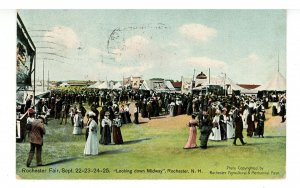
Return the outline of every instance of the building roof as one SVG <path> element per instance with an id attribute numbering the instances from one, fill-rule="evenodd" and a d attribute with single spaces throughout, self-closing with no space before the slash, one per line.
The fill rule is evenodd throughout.
<path id="1" fill-rule="evenodd" d="M 181 88 L 182 86 L 182 82 L 172 82 L 174 88 Z"/>
<path id="2" fill-rule="evenodd" d="M 245 89 L 254 89 L 260 86 L 261 85 L 251 84 L 236 84 L 239 86 Z"/>

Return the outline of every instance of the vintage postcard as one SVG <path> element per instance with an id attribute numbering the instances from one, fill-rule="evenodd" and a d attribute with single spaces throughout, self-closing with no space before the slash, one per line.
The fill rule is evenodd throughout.
<path id="1" fill-rule="evenodd" d="M 112 180 L 129 179 L 197 179 L 286 179 L 286 10 L 154 10 L 100 10 L 18 10 L 16 14 L 16 89 L 16 179 L 52 180 L 57 179 L 108 179 Z"/>

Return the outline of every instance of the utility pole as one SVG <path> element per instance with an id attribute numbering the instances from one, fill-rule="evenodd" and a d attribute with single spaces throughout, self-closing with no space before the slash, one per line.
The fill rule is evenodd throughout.
<path id="1" fill-rule="evenodd" d="M 209 86 L 210 84 L 210 67 L 209 69 Z"/>
<path id="2" fill-rule="evenodd" d="M 43 93 L 44 91 L 44 59 L 43 62 L 43 83 L 42 85 L 43 89 Z"/>
<path id="3" fill-rule="evenodd" d="M 47 90 L 49 90 L 49 69 L 48 72 L 48 81 Z"/>
<path id="4" fill-rule="evenodd" d="M 227 91 L 226 82 L 226 73 L 224 73 L 224 77 L 225 77 L 224 82 L 224 86 L 225 98 L 226 96 L 226 89 Z"/>
<path id="5" fill-rule="evenodd" d="M 191 89 L 193 90 L 193 85 L 195 85 L 195 70 L 194 68 L 193 76 L 192 85 Z"/>

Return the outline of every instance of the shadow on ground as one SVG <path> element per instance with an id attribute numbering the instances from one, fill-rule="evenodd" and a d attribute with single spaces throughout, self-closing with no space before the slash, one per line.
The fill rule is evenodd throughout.
<path id="1" fill-rule="evenodd" d="M 37 167 L 41 167 L 54 165 L 63 163 L 71 161 L 78 159 L 78 157 L 73 157 L 71 158 L 63 159 L 56 161 L 44 164 L 40 166 L 30 166 L 34 168 Z"/>
<path id="2" fill-rule="evenodd" d="M 123 144 L 127 145 L 128 144 L 135 144 L 146 140 L 150 140 L 153 138 L 139 138 L 139 139 L 127 141 L 123 141 L 125 142 Z"/>
<path id="3" fill-rule="evenodd" d="M 128 149 L 118 149 L 116 150 L 112 150 L 99 152 L 98 155 L 103 155 L 114 154 L 125 153 L 129 151 Z"/>

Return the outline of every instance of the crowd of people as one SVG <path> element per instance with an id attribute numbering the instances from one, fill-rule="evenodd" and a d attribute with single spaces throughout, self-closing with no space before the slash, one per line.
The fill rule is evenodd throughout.
<path id="1" fill-rule="evenodd" d="M 98 144 L 108 145 L 111 144 L 122 144 L 123 140 L 120 126 L 131 123 L 140 124 L 139 117 L 150 119 L 162 115 L 171 117 L 183 114 L 191 115 L 192 119 L 188 122 L 189 132 L 189 136 L 184 148 L 193 148 L 197 147 L 196 141 L 197 135 L 197 126 L 200 130 L 200 148 L 206 149 L 208 140 L 221 141 L 221 140 L 234 139 L 233 144 L 236 145 L 236 140 L 239 138 L 242 144 L 246 144 L 243 140 L 242 130 L 246 128 L 248 137 L 256 136 L 260 137 L 264 137 L 264 132 L 265 110 L 269 108 L 269 101 L 276 102 L 280 107 L 279 112 L 276 107 L 276 114 L 282 115 L 282 122 L 285 122 L 285 112 L 286 98 L 284 94 L 280 95 L 276 95 L 277 99 L 272 95 L 264 95 L 259 98 L 255 96 L 248 96 L 244 95 L 240 96 L 233 95 L 227 96 L 221 96 L 210 94 L 205 95 L 199 94 L 158 93 L 140 90 L 131 90 L 127 91 L 123 90 L 91 90 L 82 92 L 53 90 L 48 96 L 38 101 L 33 112 L 32 96 L 27 99 L 25 109 L 31 114 L 28 119 L 28 124 L 33 124 L 33 114 L 37 117 L 43 117 L 43 123 L 47 124 L 49 118 L 58 119 L 61 124 L 67 124 L 69 118 L 73 127 L 73 135 L 82 135 L 85 127 L 85 132 L 86 144 L 84 150 L 84 155 L 98 155 Z M 100 140 L 96 140 L 99 128 Z M 91 110 L 87 111 L 84 106 L 88 106 Z M 133 103 L 133 110 L 129 108 L 131 103 Z M 100 111 L 97 109 L 101 107 Z"/>
<path id="2" fill-rule="evenodd" d="M 227 97 L 205 96 L 203 101 L 201 96 L 198 97 L 200 102 L 198 108 L 195 108 L 193 103 L 193 110 L 192 119 L 186 124 L 189 128 L 189 136 L 187 142 L 184 147 L 185 149 L 197 147 L 196 141 L 197 133 L 196 127 L 199 127 L 200 131 L 200 148 L 206 149 L 207 147 L 208 140 L 221 141 L 221 140 L 234 139 L 233 144 L 236 145 L 236 140 L 239 138 L 243 146 L 246 144 L 243 139 L 242 130 L 246 129 L 248 137 L 258 136 L 264 138 L 264 123 L 266 119 L 265 114 L 265 110 L 269 108 L 269 98 L 265 96 L 258 98 L 255 96 L 237 96 L 233 95 Z M 280 114 L 282 118 L 282 124 L 285 120 L 286 112 L 286 98 L 285 94 L 281 94 L 277 100 L 272 99 L 272 101 L 280 106 L 280 110 L 278 113 L 276 108 L 276 114 Z M 209 102 L 204 102 L 205 100 Z M 273 110 L 274 112 L 274 105 Z"/>

